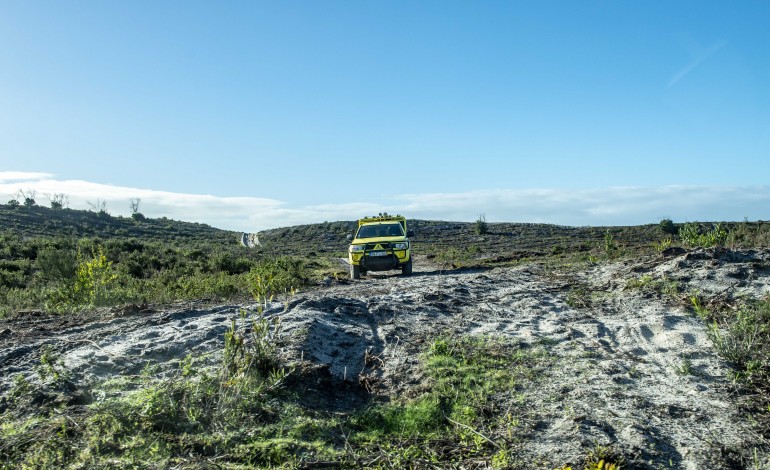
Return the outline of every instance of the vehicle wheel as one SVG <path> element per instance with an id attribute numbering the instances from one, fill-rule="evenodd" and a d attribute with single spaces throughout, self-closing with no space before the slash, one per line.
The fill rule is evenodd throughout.
<path id="1" fill-rule="evenodd" d="M 350 273 L 351 279 L 355 280 L 360 278 L 360 266 L 356 265 L 351 265 L 350 268 Z"/>
<path id="2" fill-rule="evenodd" d="M 360 275 L 363 276 L 367 275 L 367 270 L 363 268 L 361 268 L 360 271 Z"/>
<path id="3" fill-rule="evenodd" d="M 412 273 L 412 260 L 410 257 L 410 259 L 407 263 L 402 266 L 402 275 L 411 275 Z"/>

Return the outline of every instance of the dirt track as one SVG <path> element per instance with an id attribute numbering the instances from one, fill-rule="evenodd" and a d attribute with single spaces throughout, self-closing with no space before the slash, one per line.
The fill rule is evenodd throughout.
<path id="1" fill-rule="evenodd" d="M 654 280 L 676 283 L 681 293 L 698 292 L 705 298 L 757 298 L 770 293 L 770 252 L 698 251 L 636 262 L 601 263 L 587 267 L 550 269 L 541 265 L 461 272 L 417 271 L 414 276 L 375 275 L 353 283 L 335 284 L 295 296 L 285 314 L 281 303 L 274 303 L 268 314 L 283 315 L 284 345 L 281 352 L 287 360 L 312 362 L 327 367 L 335 380 L 355 382 L 364 375 L 372 392 L 383 396 L 412 393 L 423 385 L 418 355 L 437 334 L 492 335 L 547 351 L 549 367 L 538 370 L 537 385 L 521 391 L 528 411 L 521 424 L 526 441 L 520 447 L 536 461 L 558 463 L 570 460 L 599 444 L 621 448 L 633 466 L 645 468 L 727 468 L 751 451 L 757 440 L 738 410 L 724 363 L 715 354 L 702 321 L 669 295 L 640 288 L 628 288 L 628 281 L 647 275 Z M 31 376 L 44 344 L 60 352 L 78 380 L 101 380 L 117 374 L 137 374 L 147 363 L 170 367 L 189 353 L 215 353 L 221 349 L 223 333 L 245 305 L 213 306 L 201 304 L 151 311 L 135 309 L 78 317 L 37 317 L 0 322 L 0 379 L 5 390 L 15 372 Z"/>

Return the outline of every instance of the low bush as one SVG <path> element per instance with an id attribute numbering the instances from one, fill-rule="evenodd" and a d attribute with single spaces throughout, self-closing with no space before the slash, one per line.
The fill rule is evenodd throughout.
<path id="1" fill-rule="evenodd" d="M 310 276 L 308 269 L 304 260 L 298 258 L 286 257 L 281 257 L 276 259 L 270 259 L 261 261 L 249 272 L 248 277 L 251 288 L 251 294 L 256 298 L 268 298 L 277 295 L 284 295 L 307 284 Z"/>
<path id="2" fill-rule="evenodd" d="M 606 255 L 609 260 L 613 259 L 617 257 L 619 253 L 619 248 L 612 233 L 608 230 L 606 230 L 604 238 L 604 250 Z"/>
<path id="3" fill-rule="evenodd" d="M 675 225 L 671 219 L 663 219 L 659 222 L 658 226 L 661 232 L 665 235 L 675 235 L 679 232 Z"/>
<path id="4" fill-rule="evenodd" d="M 47 246 L 38 251 L 36 262 L 39 277 L 45 282 L 56 284 L 68 282 L 75 277 L 78 265 L 78 259 L 77 252 L 73 244 L 70 243 L 60 247 L 52 246 Z"/>
<path id="5" fill-rule="evenodd" d="M 741 386 L 748 396 L 748 411 L 753 422 L 757 424 L 764 435 L 770 434 L 770 297 L 747 303 L 735 310 L 713 311 L 706 308 L 698 296 L 692 295 L 691 300 L 694 310 L 708 325 L 708 334 L 718 354 L 728 361 L 732 367 L 735 381 Z"/>
<path id="6" fill-rule="evenodd" d="M 478 235 L 483 235 L 488 233 L 488 225 L 486 221 L 486 217 L 485 214 L 480 214 L 474 225 L 474 232 Z"/>
<path id="7" fill-rule="evenodd" d="M 679 237 L 685 245 L 692 247 L 700 247 L 707 248 L 723 246 L 727 240 L 728 234 L 727 230 L 720 223 L 710 229 L 702 230 L 698 223 L 685 223 L 679 230 Z"/>
<path id="8" fill-rule="evenodd" d="M 729 232 L 727 238 L 726 245 L 732 248 L 761 247 L 765 247 L 770 246 L 770 224 L 763 222 L 750 223 L 747 219 L 743 222 L 735 225 Z"/>
<path id="9" fill-rule="evenodd" d="M 721 323 L 717 320 L 711 323 L 709 330 L 710 337 L 720 355 L 732 363 L 741 379 L 748 384 L 770 390 L 770 298 L 766 298 L 757 302 L 746 305 L 740 308 L 731 315 L 727 315 L 721 318 Z"/>
<path id="10" fill-rule="evenodd" d="M 17 233 L 7 231 L 0 234 L 0 315 L 6 315 L 14 311 L 36 309 L 59 313 L 95 306 L 113 305 L 124 302 L 163 302 L 199 299 L 227 299 L 250 296 L 248 283 L 249 273 L 253 270 L 263 273 L 273 272 L 277 294 L 307 285 L 311 276 L 303 261 L 283 257 L 272 261 L 260 261 L 261 255 L 255 250 L 240 246 L 233 240 L 229 246 L 194 243 L 177 244 L 141 240 L 135 237 L 121 238 L 25 238 Z"/>

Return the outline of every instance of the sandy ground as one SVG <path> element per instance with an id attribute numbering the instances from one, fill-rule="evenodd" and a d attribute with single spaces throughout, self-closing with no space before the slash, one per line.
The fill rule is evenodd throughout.
<path id="1" fill-rule="evenodd" d="M 281 352 L 287 360 L 311 362 L 328 369 L 334 380 L 354 382 L 365 376 L 372 393 L 384 396 L 407 396 L 424 385 L 418 355 L 438 334 L 495 336 L 547 351 L 549 367 L 538 370 L 537 385 L 521 391 L 527 409 L 520 452 L 547 466 L 571 461 L 598 445 L 612 445 L 623 452 L 631 468 L 739 468 L 761 441 L 739 411 L 726 364 L 716 356 L 702 321 L 675 296 L 628 285 L 630 280 L 644 279 L 676 285 L 683 300 L 691 293 L 727 302 L 770 295 L 770 251 L 699 250 L 632 262 L 603 262 L 588 266 L 550 268 L 537 264 L 487 270 L 448 272 L 424 268 L 410 277 L 387 274 L 372 275 L 355 282 L 336 283 L 295 296 L 286 310 L 277 301 L 267 314 L 283 316 L 284 343 Z M 130 309 L 102 313 L 102 318 L 84 317 L 55 318 L 38 317 L 0 322 L 0 386 L 6 390 L 15 372 L 31 376 L 44 344 L 61 352 L 68 368 L 81 380 L 98 381 L 119 374 L 138 374 L 148 363 L 170 366 L 189 353 L 214 353 L 222 348 L 222 335 L 241 310 L 255 305 L 191 305 L 155 310 Z M 767 462 L 768 456 L 759 451 L 758 460 Z M 344 407 L 345 396 L 336 397 Z"/>

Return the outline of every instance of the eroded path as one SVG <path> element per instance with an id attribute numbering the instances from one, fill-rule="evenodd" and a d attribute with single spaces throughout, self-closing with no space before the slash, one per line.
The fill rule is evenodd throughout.
<path id="1" fill-rule="evenodd" d="M 537 386 L 525 390 L 519 399 L 527 402 L 521 450 L 535 462 L 558 465 L 597 445 L 614 445 L 623 450 L 632 465 L 644 468 L 716 468 L 736 465 L 758 442 L 735 403 L 726 366 L 715 354 L 704 325 L 673 293 L 697 292 L 705 297 L 756 298 L 770 293 L 770 252 L 704 252 L 676 254 L 642 262 L 602 263 L 590 266 L 549 268 L 539 265 L 460 272 L 422 271 L 408 277 L 381 275 L 303 293 L 290 300 L 287 310 L 276 302 L 267 313 L 282 316 L 285 342 L 280 353 L 289 361 L 309 361 L 327 368 L 334 380 L 364 383 L 371 393 L 386 396 L 409 396 L 424 385 L 419 355 L 436 337 L 454 335 L 488 335 L 545 350 L 550 367 L 538 371 Z M 68 368 L 81 380 L 96 382 L 119 374 L 136 374 L 148 364 L 171 367 L 189 353 L 214 356 L 222 347 L 223 334 L 246 305 L 207 306 L 202 304 L 149 311 L 104 312 L 101 317 L 37 318 L 0 322 L 0 376 L 5 390 L 16 372 L 31 376 L 45 345 L 61 353 Z"/>

